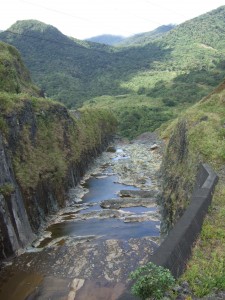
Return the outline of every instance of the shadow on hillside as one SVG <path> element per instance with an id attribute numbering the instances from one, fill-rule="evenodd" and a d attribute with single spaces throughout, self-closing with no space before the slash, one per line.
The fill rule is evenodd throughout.
<path id="1" fill-rule="evenodd" d="M 182 74 L 173 79 L 169 85 L 163 81 L 158 81 L 154 88 L 148 90 L 146 93 L 147 96 L 155 98 L 161 98 L 166 106 L 174 106 L 181 103 L 194 103 L 200 100 L 213 90 L 225 77 L 225 69 L 224 62 L 222 61 L 216 65 L 214 69 L 210 69 L 208 70 L 203 68 L 200 70 L 193 70 L 186 74 Z"/>
<path id="2" fill-rule="evenodd" d="M 98 86 L 98 89 L 96 89 L 98 96 L 104 94 L 115 95 L 132 92 L 130 89 L 121 88 L 121 82 L 125 82 L 131 80 L 137 73 L 150 70 L 152 69 L 152 64 L 156 61 L 164 61 L 169 59 L 171 53 L 171 49 L 166 49 L 156 43 L 152 43 L 144 46 L 133 47 L 121 49 L 121 50 L 110 54 L 110 60 L 109 60 L 97 70 L 97 77 L 93 79 L 102 79 L 103 86 Z M 105 89 L 105 93 L 101 92 Z M 100 70 L 101 76 L 99 73 Z"/>
<path id="3" fill-rule="evenodd" d="M 171 50 L 165 48 L 157 42 L 153 42 L 144 46 L 140 46 L 116 49 L 97 44 L 92 46 L 83 45 L 63 35 L 59 31 L 49 29 L 43 33 L 35 30 L 24 34 L 15 34 L 11 32 L 4 32 L 0 34 L 0 39 L 13 45 L 20 51 L 24 60 L 32 75 L 34 82 L 41 87 L 46 96 L 63 102 L 69 107 L 74 106 L 79 106 L 84 101 L 88 99 L 106 94 L 111 95 L 115 95 L 129 93 L 130 90 L 121 87 L 121 81 L 128 81 L 140 71 L 149 70 L 154 61 L 163 61 L 169 58 Z"/>

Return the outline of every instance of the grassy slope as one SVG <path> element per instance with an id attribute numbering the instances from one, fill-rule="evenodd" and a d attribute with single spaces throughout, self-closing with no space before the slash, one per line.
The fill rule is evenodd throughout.
<path id="1" fill-rule="evenodd" d="M 212 94 L 189 109 L 180 117 L 179 122 L 176 120 L 166 128 L 161 128 L 161 134 L 163 138 L 168 139 L 170 135 L 182 120 L 187 124 L 188 158 L 184 163 L 184 168 L 188 169 L 189 177 L 193 177 L 196 171 L 196 164 L 200 162 L 208 162 L 220 176 L 219 184 L 217 185 L 212 204 L 208 215 L 205 220 L 201 234 L 193 250 L 193 255 L 187 266 L 187 270 L 181 280 L 187 280 L 196 296 L 202 296 L 212 292 L 218 289 L 225 289 L 225 227 L 224 223 L 225 211 L 225 170 L 224 166 L 225 160 L 225 91 L 225 83 L 223 83 Z M 178 175 L 179 169 L 182 165 L 177 162 L 176 167 Z M 183 176 L 188 180 L 183 174 L 179 174 L 181 182 Z"/>

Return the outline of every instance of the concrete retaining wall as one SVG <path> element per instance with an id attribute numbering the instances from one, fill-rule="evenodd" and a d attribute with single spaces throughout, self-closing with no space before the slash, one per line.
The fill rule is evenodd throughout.
<path id="1" fill-rule="evenodd" d="M 202 164 L 198 172 L 195 186 L 190 204 L 183 215 L 179 220 L 163 242 L 153 255 L 150 260 L 157 265 L 159 265 L 169 269 L 172 273 L 174 277 L 179 277 L 185 270 L 187 260 L 188 260 L 191 254 L 192 247 L 198 236 L 201 230 L 202 225 L 209 206 L 211 204 L 212 196 L 215 186 L 218 181 L 218 175 L 206 164 Z"/>

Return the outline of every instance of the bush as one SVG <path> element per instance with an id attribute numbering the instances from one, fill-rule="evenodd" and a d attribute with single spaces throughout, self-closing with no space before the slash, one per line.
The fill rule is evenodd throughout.
<path id="1" fill-rule="evenodd" d="M 161 299 L 166 291 L 176 283 L 174 278 L 169 270 L 162 267 L 156 265 L 149 261 L 149 263 L 136 269 L 135 271 L 131 272 L 129 277 L 134 280 L 136 280 L 135 284 L 133 285 L 131 290 L 134 295 L 139 297 L 144 300 L 152 296 L 155 299 Z"/>

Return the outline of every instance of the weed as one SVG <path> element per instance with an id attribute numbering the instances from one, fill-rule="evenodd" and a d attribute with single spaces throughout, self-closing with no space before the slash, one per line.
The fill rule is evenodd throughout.
<path id="1" fill-rule="evenodd" d="M 136 270 L 130 273 L 130 278 L 137 281 L 135 283 L 132 287 L 132 293 L 137 296 L 144 300 L 150 297 L 154 297 L 154 299 L 161 299 L 166 291 L 174 285 L 175 280 L 169 270 L 164 268 L 160 266 L 157 266 L 151 262 L 149 263 L 136 269 Z"/>

